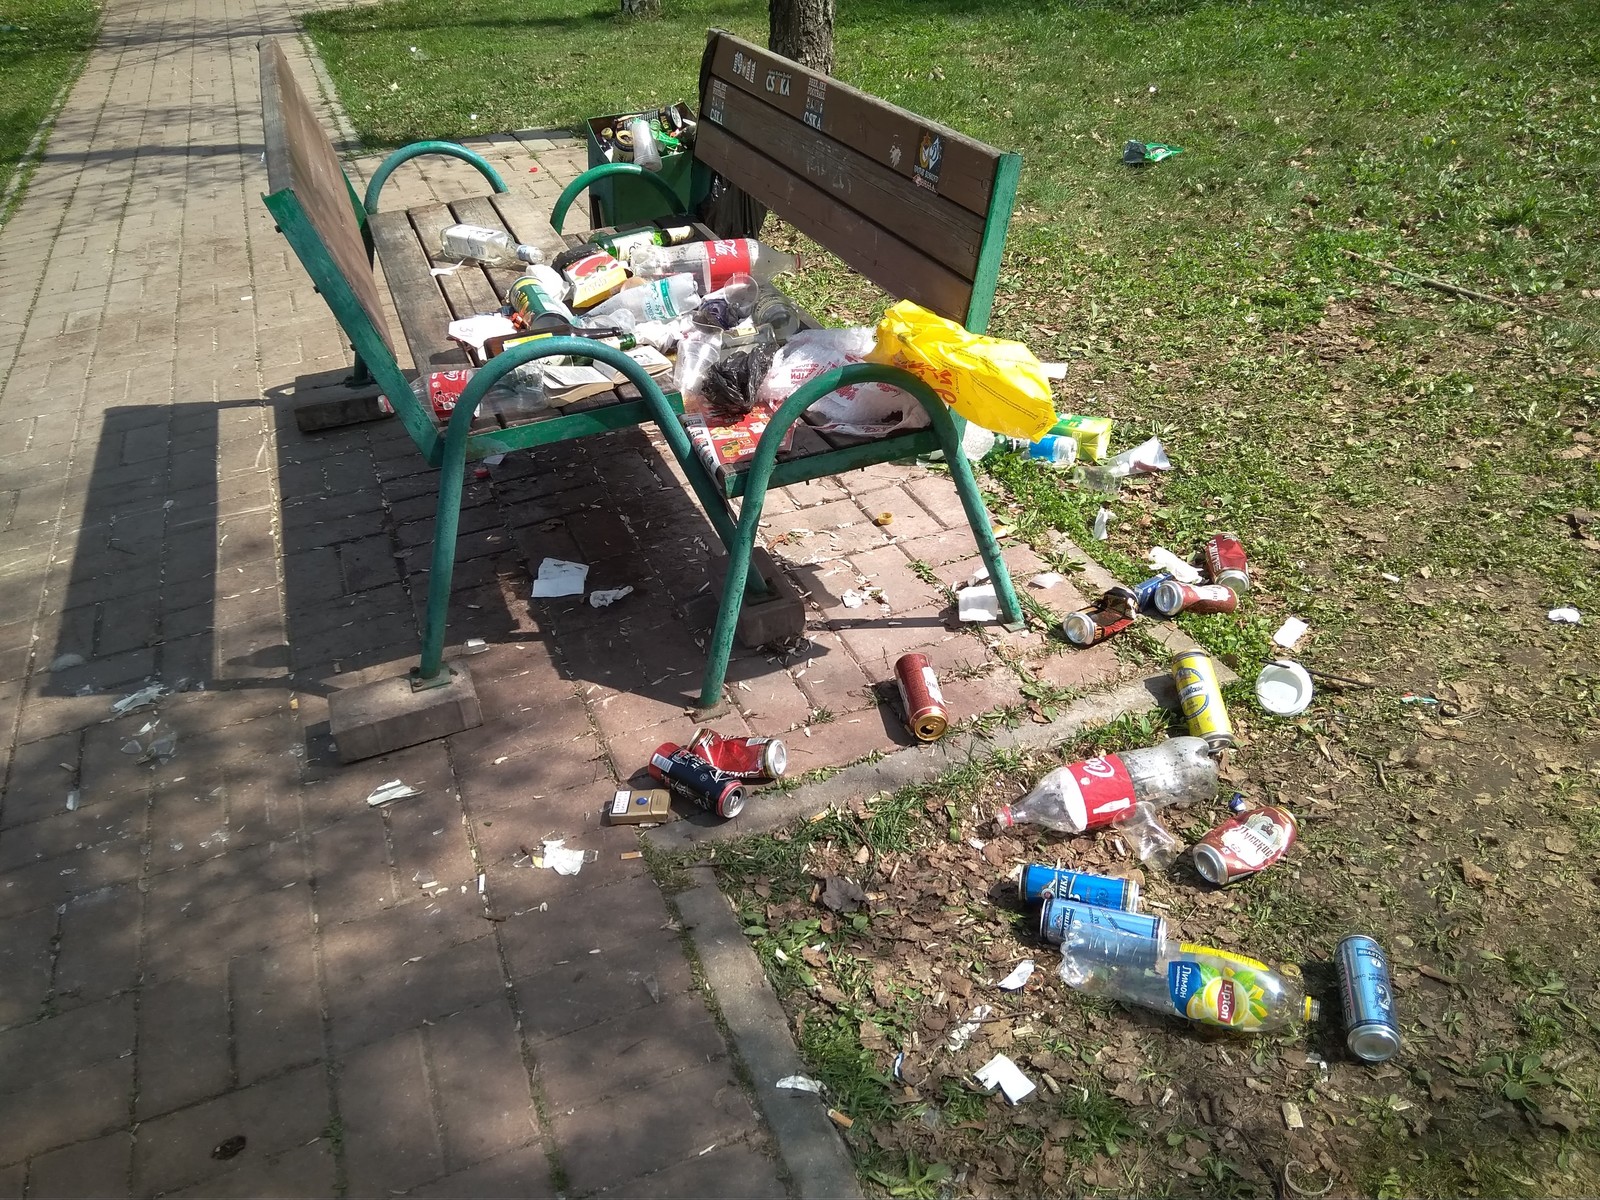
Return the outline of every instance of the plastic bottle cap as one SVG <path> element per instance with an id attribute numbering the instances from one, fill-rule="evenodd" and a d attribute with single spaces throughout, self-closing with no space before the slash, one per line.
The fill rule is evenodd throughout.
<path id="1" fill-rule="evenodd" d="M 1274 660 L 1265 665 L 1258 676 L 1255 686 L 1257 699 L 1264 709 L 1279 716 L 1292 716 L 1304 711 L 1309 704 L 1314 692 L 1314 686 L 1308 673 L 1297 663 L 1286 660 Z"/>

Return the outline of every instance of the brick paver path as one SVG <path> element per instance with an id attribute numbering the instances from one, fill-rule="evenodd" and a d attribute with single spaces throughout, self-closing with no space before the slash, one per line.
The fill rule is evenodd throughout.
<path id="1" fill-rule="evenodd" d="M 631 851 L 634 834 L 598 825 L 603 801 L 656 744 L 687 734 L 720 551 L 672 467 L 639 430 L 508 460 L 468 487 L 450 637 L 490 642 L 470 663 L 486 715 L 483 728 L 366 764 L 336 766 L 325 728 L 328 691 L 411 662 L 431 540 L 434 482 L 394 422 L 303 438 L 287 414 L 296 392 L 343 373 L 348 357 L 337 329 L 265 213 L 255 40 L 295 34 L 290 12 L 273 1 L 110 0 L 100 43 L 66 107 L 22 209 L 0 233 L 0 941 L 0 1195 L 401 1195 L 783 1195 L 769 1139 L 692 977 L 666 900 Z M 785 660 L 741 651 L 731 674 L 728 731 L 789 731 L 796 771 L 848 762 L 906 739 L 877 695 L 895 655 L 920 645 L 936 656 L 958 715 L 1015 702 L 1021 674 L 1086 685 L 1116 673 L 1109 653 L 1028 660 L 1029 643 L 947 628 L 944 598 L 912 568 L 918 559 L 951 583 L 974 562 L 947 479 L 886 467 L 773 495 L 767 534 L 815 603 L 812 642 Z M 547 200 L 581 164 L 581 144 L 528 134 L 484 141 L 518 185 Z M 547 555 L 591 562 L 591 586 L 633 585 L 638 593 L 611 610 L 526 600 L 530 568 Z M 391 204 L 481 191 L 455 164 L 406 170 Z M 546 837 L 596 853 L 576 878 L 532 866 Z M 173 693 L 124 716 L 111 703 L 153 680 Z M 366 794 L 396 777 L 423 794 L 373 811 Z M 844 591 L 877 584 L 888 606 L 845 607 Z M 314 67 L 296 50 L 303 86 L 316 88 Z"/>

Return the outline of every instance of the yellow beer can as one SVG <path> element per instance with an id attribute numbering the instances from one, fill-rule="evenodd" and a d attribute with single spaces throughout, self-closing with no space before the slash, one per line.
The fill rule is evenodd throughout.
<path id="1" fill-rule="evenodd" d="M 1205 652 L 1196 650 L 1177 654 L 1172 661 L 1172 673 L 1189 733 L 1206 741 L 1214 752 L 1234 745 L 1233 731 L 1212 659 Z"/>

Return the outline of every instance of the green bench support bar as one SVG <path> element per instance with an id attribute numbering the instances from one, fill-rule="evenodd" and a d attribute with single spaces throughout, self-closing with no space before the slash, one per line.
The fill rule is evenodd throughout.
<path id="1" fill-rule="evenodd" d="M 1023 619 L 1019 602 L 962 445 L 962 434 L 950 409 L 922 380 L 900 368 L 878 364 L 855 364 L 823 373 L 808 381 L 784 401 L 760 440 L 747 471 L 739 522 L 732 541 L 725 540 L 730 556 L 727 580 L 734 581 L 748 572 L 766 494 L 774 472 L 776 456 L 786 432 L 812 404 L 841 387 L 865 383 L 888 383 L 910 393 L 928 413 L 983 561 L 994 584 L 1006 626 L 1020 627 Z M 703 676 L 699 707 L 708 709 L 719 703 L 743 597 L 738 588 L 727 586 L 722 597 Z"/>
<path id="2" fill-rule="evenodd" d="M 414 158 L 427 155 L 437 155 L 459 159 L 472 165 L 489 183 L 495 193 L 502 194 L 508 192 L 508 187 L 493 166 L 479 154 L 459 144 L 446 141 L 427 140 L 407 145 L 391 153 L 380 165 L 369 182 L 364 199 L 365 212 L 370 215 L 377 212 L 381 190 L 395 169 Z"/>
<path id="3" fill-rule="evenodd" d="M 665 196 L 674 212 L 682 202 L 669 184 L 657 174 L 645 170 L 633 163 L 606 163 L 588 169 L 568 184 L 561 192 L 552 210 L 550 222 L 557 235 L 562 232 L 565 218 L 576 198 L 594 182 L 610 176 L 634 176 L 646 180 Z"/>

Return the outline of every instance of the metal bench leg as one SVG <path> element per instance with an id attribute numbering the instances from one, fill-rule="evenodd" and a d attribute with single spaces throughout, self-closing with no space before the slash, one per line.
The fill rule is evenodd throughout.
<path id="1" fill-rule="evenodd" d="M 753 547 L 759 522 L 761 503 L 750 504 L 748 491 L 738 523 L 727 543 L 729 561 L 723 590 L 707 656 L 699 703 L 699 708 L 708 709 L 719 704 L 740 612 L 751 573 Z M 764 493 L 766 480 L 762 478 L 760 492 Z"/>
<path id="2" fill-rule="evenodd" d="M 1008 570 L 993 532 L 991 520 L 982 499 L 971 467 L 961 446 L 961 434 L 954 422 L 936 422 L 940 433 L 945 459 L 979 549 L 1000 603 L 1003 628 L 1014 631 L 1023 628 L 1023 614 Z"/>
<path id="3" fill-rule="evenodd" d="M 420 664 L 410 672 L 413 691 L 445 685 L 451 673 L 443 667 L 442 659 L 465 473 L 465 454 L 461 448 L 452 453 L 448 446 L 440 468 L 439 495 L 429 579 L 428 598 L 424 622 Z"/>

